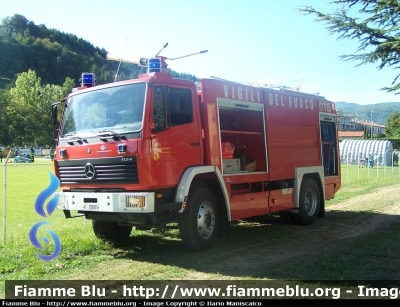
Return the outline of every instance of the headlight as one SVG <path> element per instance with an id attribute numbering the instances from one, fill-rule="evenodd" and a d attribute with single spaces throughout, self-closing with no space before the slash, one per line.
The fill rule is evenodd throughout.
<path id="1" fill-rule="evenodd" d="M 123 202 L 125 204 L 125 208 L 128 209 L 133 208 L 131 209 L 144 208 L 146 207 L 146 197 L 143 195 L 138 195 L 137 193 L 135 194 L 125 194 Z"/>

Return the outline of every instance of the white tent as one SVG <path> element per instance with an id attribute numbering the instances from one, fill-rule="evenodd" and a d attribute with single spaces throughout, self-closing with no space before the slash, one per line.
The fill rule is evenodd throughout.
<path id="1" fill-rule="evenodd" d="M 344 139 L 340 144 L 340 151 L 341 163 L 357 164 L 360 160 L 370 156 L 371 154 L 374 158 L 375 164 L 385 166 L 392 166 L 392 157 L 393 147 L 391 142 L 386 140 L 364 140 Z"/>

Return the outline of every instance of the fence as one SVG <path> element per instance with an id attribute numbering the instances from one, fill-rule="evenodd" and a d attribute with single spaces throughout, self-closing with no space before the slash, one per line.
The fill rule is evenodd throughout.
<path id="1" fill-rule="evenodd" d="M 48 188 L 51 180 L 49 173 L 53 173 L 53 166 L 51 160 L 47 160 L 43 158 L 38 158 L 32 163 L 10 163 L 4 164 L 0 164 L 0 183 L 3 188 L 3 202 L 0 201 L 0 211 L 2 215 L 0 226 L 1 235 L 0 242 L 11 244 L 15 241 L 24 242 L 30 245 L 28 234 L 34 224 L 44 220 L 48 221 L 55 232 L 62 229 L 67 229 L 75 232 L 86 231 L 92 232 L 91 228 L 86 226 L 86 221 L 84 218 L 66 219 L 62 211 L 56 209 L 50 216 L 44 217 L 39 215 L 35 209 L 35 202 L 41 192 Z M 356 165 L 347 163 L 349 164 L 341 164 L 342 186 L 347 183 L 368 180 L 378 180 L 385 177 L 400 175 L 400 167 L 393 165 L 389 167 L 376 165 L 369 167 L 360 164 Z"/>
<path id="2" fill-rule="evenodd" d="M 49 187 L 51 179 L 50 173 L 54 173 L 52 161 L 42 158 L 36 158 L 34 163 L 14 163 L 12 159 L 9 159 L 9 163 L 5 164 L 5 158 L 0 165 L 0 183 L 3 188 L 3 197 L 0 203 L 0 210 L 2 217 L 0 221 L 0 230 L 1 236 L 0 241 L 5 245 L 13 244 L 15 242 L 30 244 L 28 234 L 32 227 L 37 223 L 41 221 L 45 221 L 50 223 L 50 228 L 57 233 L 60 229 L 71 228 L 71 230 L 78 225 L 78 231 L 87 224 L 85 218 L 73 219 L 66 219 L 62 211 L 57 209 L 50 215 L 46 211 L 46 217 L 39 215 L 35 208 L 35 203 L 42 192 Z M 51 197 L 44 201 L 48 204 Z M 91 231 L 90 227 L 89 229 L 82 231 Z"/>
<path id="3" fill-rule="evenodd" d="M 356 162 L 351 163 L 350 155 L 351 157 L 352 153 L 350 152 L 346 154 L 350 157 L 341 157 L 346 162 L 341 165 L 341 175 L 342 183 L 360 181 L 371 180 L 378 180 L 381 178 L 392 176 L 396 176 L 400 175 L 399 161 L 394 159 L 395 155 L 399 150 L 397 149 L 392 152 L 391 158 L 390 165 L 379 163 L 376 159 L 367 157 L 364 159 L 360 159 Z"/>

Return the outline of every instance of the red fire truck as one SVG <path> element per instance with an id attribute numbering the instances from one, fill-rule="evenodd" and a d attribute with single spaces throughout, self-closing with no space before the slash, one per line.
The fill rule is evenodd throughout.
<path id="1" fill-rule="evenodd" d="M 57 121 L 57 104 L 53 104 L 53 118 L 57 134 L 54 166 L 62 191 L 58 195 L 58 207 L 69 218 L 81 215 L 91 220 L 95 236 L 114 243 L 121 243 L 129 237 L 133 227 L 140 230 L 158 228 L 179 227 L 181 239 L 185 247 L 193 251 L 204 251 L 212 246 L 218 232 L 235 220 L 278 212 L 285 220 L 305 225 L 311 224 L 325 213 L 324 201 L 333 198 L 341 184 L 337 130 L 337 113 L 334 103 L 319 96 L 282 88 L 278 89 L 243 84 L 215 78 L 201 79 L 198 83 L 173 77 L 166 73 L 166 57 L 157 56 L 153 58 L 140 60 L 138 64 L 147 65 L 147 72 L 135 79 L 94 86 L 94 75 L 83 74 L 81 88 L 69 94 L 66 100 L 61 122 Z"/>

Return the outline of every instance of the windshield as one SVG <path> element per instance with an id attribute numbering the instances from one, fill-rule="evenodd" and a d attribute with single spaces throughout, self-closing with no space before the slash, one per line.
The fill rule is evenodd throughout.
<path id="1" fill-rule="evenodd" d="M 142 129 L 143 109 L 145 97 L 146 83 L 135 83 L 126 85 L 101 89 L 71 96 L 68 102 L 61 129 L 61 137 L 66 137 L 74 135 L 85 135 L 86 138 L 92 134 L 107 131 L 122 133 L 138 131 Z"/>

